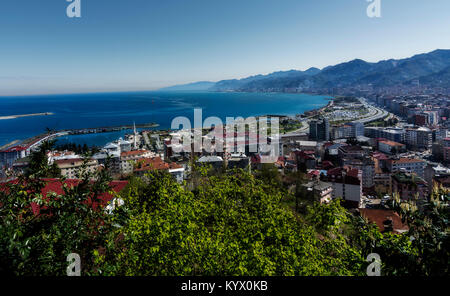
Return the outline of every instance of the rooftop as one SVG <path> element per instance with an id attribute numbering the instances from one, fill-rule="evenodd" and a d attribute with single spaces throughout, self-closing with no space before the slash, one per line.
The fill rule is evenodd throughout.
<path id="1" fill-rule="evenodd" d="M 137 161 L 138 164 L 137 167 L 134 171 L 137 172 L 143 171 L 160 170 L 167 170 L 180 169 L 183 167 L 176 163 L 169 163 L 165 162 L 159 157 L 155 157 L 153 158 L 143 158 Z"/>
<path id="2" fill-rule="evenodd" d="M 383 140 L 379 141 L 379 143 L 383 143 L 390 146 L 394 146 L 401 147 L 405 145 L 397 142 L 396 142 L 388 140 Z"/>
<path id="3" fill-rule="evenodd" d="M 414 174 L 411 174 L 403 172 L 398 172 L 392 175 L 393 180 L 394 178 L 397 182 L 402 183 L 411 183 L 422 184 L 426 184 L 426 182 L 420 177 Z"/>
<path id="4" fill-rule="evenodd" d="M 127 156 L 131 156 L 144 154 L 150 152 L 146 150 L 135 150 L 133 151 L 121 152 L 121 157 Z"/>
<path id="5" fill-rule="evenodd" d="M 407 225 L 403 223 L 401 217 L 395 212 L 391 210 L 373 209 L 369 209 L 365 208 L 363 209 L 359 209 L 360 215 L 364 217 L 369 220 L 369 222 L 375 223 L 378 227 L 381 232 L 387 231 L 386 226 L 390 224 L 392 225 L 393 231 L 395 233 L 403 233 L 409 229 Z"/>
<path id="6" fill-rule="evenodd" d="M 420 163 L 425 163 L 425 161 L 419 159 L 401 158 L 399 159 L 390 159 L 387 161 L 393 164 L 400 164 L 413 163 L 422 162 Z"/>

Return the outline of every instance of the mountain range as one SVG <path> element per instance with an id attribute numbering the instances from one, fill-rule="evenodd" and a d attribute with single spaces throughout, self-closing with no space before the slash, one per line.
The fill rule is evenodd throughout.
<path id="1" fill-rule="evenodd" d="M 207 90 L 213 87 L 216 83 L 214 82 L 204 81 L 200 81 L 202 82 L 188 83 L 190 84 L 177 85 L 159 89 L 162 91 L 196 91 Z"/>
<path id="2" fill-rule="evenodd" d="M 372 63 L 357 59 L 321 69 L 311 68 L 305 71 L 292 70 L 276 72 L 266 75 L 257 75 L 241 79 L 223 80 L 215 83 L 211 82 L 203 82 L 167 88 L 163 90 L 198 90 L 221 91 L 283 91 L 295 89 L 297 91 L 313 91 L 328 90 L 332 88 L 346 88 L 371 87 L 375 89 L 397 86 L 408 87 L 420 85 L 434 88 L 438 87 L 450 89 L 450 50 L 439 49 L 426 54 L 419 54 L 409 58 L 401 59 L 393 59 Z"/>

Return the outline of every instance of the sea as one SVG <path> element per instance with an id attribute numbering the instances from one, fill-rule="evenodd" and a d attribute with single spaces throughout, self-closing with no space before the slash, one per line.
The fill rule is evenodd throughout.
<path id="1" fill-rule="evenodd" d="M 304 94 L 272 93 L 217 92 L 197 91 L 181 91 L 175 92 L 147 91 L 145 92 L 131 92 L 107 93 L 51 95 L 45 95 L 6 97 L 0 97 L 0 116 L 41 113 L 50 112 L 54 115 L 25 117 L 10 119 L 0 120 L 0 147 L 13 141 L 21 141 L 45 133 L 47 129 L 56 130 L 76 129 L 126 125 L 154 123 L 160 125 L 155 129 L 170 129 L 172 120 L 179 116 L 184 116 L 190 119 L 194 126 L 194 108 L 201 108 L 203 120 L 211 116 L 219 117 L 224 123 L 227 117 L 244 117 L 266 115 L 284 115 L 291 116 L 322 107 L 328 103 L 330 97 Z M 57 144 L 72 143 L 91 146 L 102 146 L 131 132 L 129 129 L 115 132 L 58 137 Z"/>

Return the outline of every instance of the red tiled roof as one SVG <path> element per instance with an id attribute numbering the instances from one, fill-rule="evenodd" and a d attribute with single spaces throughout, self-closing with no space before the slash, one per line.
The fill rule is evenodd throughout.
<path id="1" fill-rule="evenodd" d="M 138 150 L 134 151 L 122 152 L 121 153 L 122 158 L 123 156 L 127 156 L 138 155 L 147 153 L 150 151 L 144 150 Z"/>
<path id="2" fill-rule="evenodd" d="M 333 168 L 327 171 L 327 176 L 336 175 L 341 175 L 342 173 L 343 168 L 341 167 L 335 167 L 337 168 Z"/>
<path id="3" fill-rule="evenodd" d="M 417 159 L 401 158 L 397 160 L 393 159 L 389 159 L 388 162 L 391 163 L 409 163 L 424 162 L 423 160 Z"/>
<path id="4" fill-rule="evenodd" d="M 67 159 L 55 160 L 54 162 L 57 164 L 68 164 L 80 162 L 82 162 L 84 161 L 80 158 L 76 158 L 72 159 Z"/>
<path id="5" fill-rule="evenodd" d="M 356 169 L 351 169 L 347 171 L 347 176 L 354 177 L 354 178 L 358 178 L 359 173 L 359 169 L 355 168 Z"/>
<path id="6" fill-rule="evenodd" d="M 401 217 L 395 212 L 391 210 L 374 209 L 370 209 L 364 208 L 366 209 L 359 209 L 361 215 L 367 219 L 371 222 L 376 224 L 381 232 L 385 231 L 385 220 L 392 220 L 392 223 L 394 232 L 399 233 L 398 230 L 408 230 L 408 226 L 403 223 Z"/>
<path id="7" fill-rule="evenodd" d="M 359 174 L 360 170 L 356 168 L 346 167 L 348 166 L 344 167 L 339 167 L 333 168 L 327 171 L 327 176 L 330 177 L 342 177 L 344 170 L 346 173 L 346 183 L 359 180 Z"/>
<path id="8" fill-rule="evenodd" d="M 138 172 L 140 171 L 161 170 L 177 169 L 182 168 L 182 166 L 176 163 L 167 163 L 163 161 L 160 157 L 156 157 L 152 158 L 144 158 L 137 160 L 138 166 L 138 167 L 134 170 Z"/>
<path id="9" fill-rule="evenodd" d="M 315 152 L 313 151 L 294 151 L 294 154 L 298 157 L 304 159 L 315 159 Z"/>
<path id="10" fill-rule="evenodd" d="M 63 184 L 60 179 L 42 179 L 47 182 L 46 186 L 42 190 L 42 194 L 44 198 L 45 198 L 55 192 L 58 195 L 64 195 Z M 89 204 L 90 202 L 95 210 L 99 205 L 105 206 L 113 199 L 113 195 L 107 192 L 102 194 L 98 197 L 99 201 L 92 203 L 91 199 L 87 200 Z M 109 185 L 114 192 L 118 193 L 123 190 L 128 183 L 128 181 L 112 181 Z M 77 186 L 82 180 L 76 179 L 68 179 L 63 183 L 71 188 Z M 30 202 L 31 206 L 35 215 L 39 215 L 40 211 L 40 206 L 34 202 Z M 18 184 L 19 181 L 16 179 L 7 183 L 14 184 Z M 0 190 L 5 190 L 5 187 L 0 185 Z"/>
<path id="11" fill-rule="evenodd" d="M 403 146 L 405 145 L 397 142 L 396 142 L 388 140 L 381 140 L 383 141 L 379 141 L 379 143 L 383 143 L 390 146 Z"/>
<path id="12" fill-rule="evenodd" d="M 11 147 L 7 149 L 0 151 L 1 152 L 7 152 L 5 153 L 20 151 L 24 151 L 28 148 L 24 146 L 13 146 L 15 147 Z"/>

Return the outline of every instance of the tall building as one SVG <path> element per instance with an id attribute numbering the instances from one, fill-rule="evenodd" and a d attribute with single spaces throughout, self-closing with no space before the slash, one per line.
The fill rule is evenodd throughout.
<path id="1" fill-rule="evenodd" d="M 406 143 L 410 149 L 423 149 L 427 150 L 432 148 L 432 132 L 429 128 L 423 127 L 419 127 L 421 128 L 410 128 L 406 130 Z"/>
<path id="2" fill-rule="evenodd" d="M 329 170 L 327 173 L 326 181 L 332 184 L 332 198 L 343 198 L 347 206 L 354 208 L 358 208 L 361 202 L 362 190 L 362 171 L 356 168 L 343 167 L 340 167 Z"/>
<path id="3" fill-rule="evenodd" d="M 355 138 L 357 137 L 364 136 L 364 124 L 360 122 L 352 122 L 345 124 L 348 125 L 351 127 L 351 137 Z"/>
<path id="4" fill-rule="evenodd" d="M 392 141 L 400 143 L 405 143 L 406 135 L 406 131 L 402 128 L 396 128 L 388 127 L 390 128 L 370 127 L 365 127 L 364 131 L 366 136 L 370 138 L 383 138 Z"/>
<path id="5" fill-rule="evenodd" d="M 364 189 L 369 189 L 373 187 L 374 185 L 375 167 L 375 163 L 370 156 L 366 156 L 362 158 L 345 159 L 345 157 L 342 161 L 343 166 L 348 166 L 354 169 L 359 169 L 362 173 L 362 180 L 361 178 L 363 190 Z"/>
<path id="6" fill-rule="evenodd" d="M 310 133 L 309 135 L 310 139 L 320 141 L 329 141 L 330 135 L 330 127 L 329 120 L 325 118 L 324 118 L 320 120 L 312 120 L 309 125 L 310 125 Z"/>
<path id="7" fill-rule="evenodd" d="M 333 126 L 331 129 L 331 137 L 333 140 L 336 139 L 352 138 L 352 127 L 349 125 L 341 125 L 339 126 Z"/>
<path id="8" fill-rule="evenodd" d="M 364 124 L 359 122 L 351 122 L 343 125 L 335 126 L 334 125 L 331 129 L 331 135 L 332 139 L 353 138 L 364 136 Z"/>
<path id="9" fill-rule="evenodd" d="M 424 115 L 425 113 L 427 116 L 427 120 L 429 125 L 438 125 L 439 123 L 439 116 L 438 111 L 424 111 Z"/>

